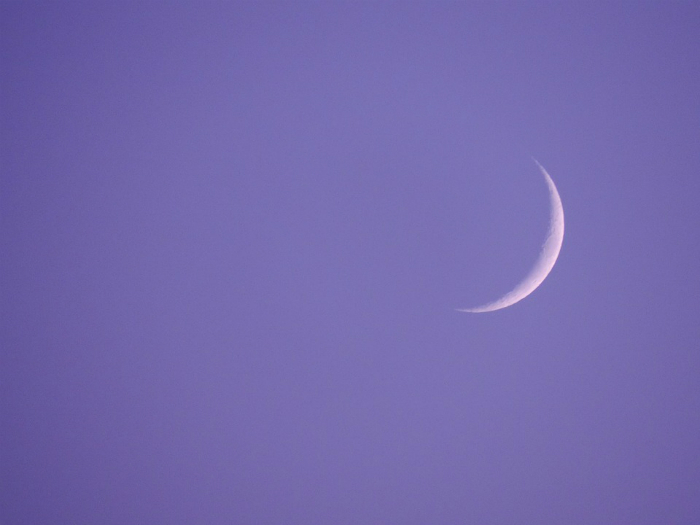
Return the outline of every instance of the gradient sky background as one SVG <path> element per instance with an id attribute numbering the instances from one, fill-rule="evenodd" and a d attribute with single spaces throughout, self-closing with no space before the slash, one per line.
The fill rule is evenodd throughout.
<path id="1" fill-rule="evenodd" d="M 0 522 L 4 525 L 83 524 L 619 524 L 697 524 L 700 517 L 700 8 L 698 2 L 514 3 L 343 3 L 5 2 L 0 3 L 1 70 L 0 278 L 1 332 Z M 495 299 L 513 287 L 531 268 L 545 235 L 549 215 L 547 189 L 530 155 L 541 161 L 559 188 L 567 219 L 563 250 L 549 278 L 529 298 L 490 315 L 455 312 Z"/>

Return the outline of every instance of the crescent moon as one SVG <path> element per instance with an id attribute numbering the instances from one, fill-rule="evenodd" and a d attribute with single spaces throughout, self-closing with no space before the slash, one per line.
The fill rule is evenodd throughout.
<path id="1" fill-rule="evenodd" d="M 475 308 L 459 309 L 457 311 L 475 313 L 490 312 L 508 307 L 520 301 L 536 290 L 549 274 L 557 261 L 563 241 L 564 233 L 564 212 L 560 196 L 554 183 L 550 176 L 538 161 L 533 158 L 543 175 L 549 190 L 550 204 L 550 218 L 549 229 L 541 250 L 540 254 L 533 267 L 524 279 L 511 291 L 497 300 Z"/>

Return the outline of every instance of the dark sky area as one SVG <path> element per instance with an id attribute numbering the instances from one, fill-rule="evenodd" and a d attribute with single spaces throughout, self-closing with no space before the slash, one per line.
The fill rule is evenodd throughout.
<path id="1" fill-rule="evenodd" d="M 578 524 L 694 525 L 700 522 L 700 10 L 698 2 L 32 2 L 3 0 L 0 7 L 0 517 L 2 525 L 125 525 Z M 505 310 L 476 314 L 455 311 L 489 302 L 510 291 L 531 269 L 548 230 L 548 189 L 531 157 L 542 163 L 558 187 L 567 219 L 563 248 L 551 274 L 532 295 Z"/>

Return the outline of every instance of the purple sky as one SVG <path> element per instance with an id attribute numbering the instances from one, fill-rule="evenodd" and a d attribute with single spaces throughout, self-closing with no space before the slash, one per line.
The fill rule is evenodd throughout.
<path id="1" fill-rule="evenodd" d="M 0 2 L 0 348 L 0 521 L 3 525 L 412 524 L 698 524 L 700 512 L 700 6 L 697 2 L 514 3 L 12 2 Z M 547 188 L 530 155 L 540 160 L 559 188 L 567 219 L 563 250 L 551 274 L 531 296 L 509 308 L 489 314 L 459 314 L 455 309 L 481 305 L 509 291 L 530 270 L 545 237 L 549 215 Z"/>

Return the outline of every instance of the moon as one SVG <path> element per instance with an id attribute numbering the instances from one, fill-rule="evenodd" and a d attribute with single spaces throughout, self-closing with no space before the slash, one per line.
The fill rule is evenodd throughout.
<path id="1" fill-rule="evenodd" d="M 549 190 L 550 204 L 550 219 L 548 232 L 539 255 L 533 267 L 523 280 L 511 291 L 495 301 L 473 308 L 458 309 L 457 311 L 475 313 L 490 312 L 508 307 L 520 301 L 536 290 L 549 274 L 557 261 L 563 241 L 564 233 L 564 212 L 560 196 L 551 177 L 538 161 L 533 158 L 543 175 Z"/>

